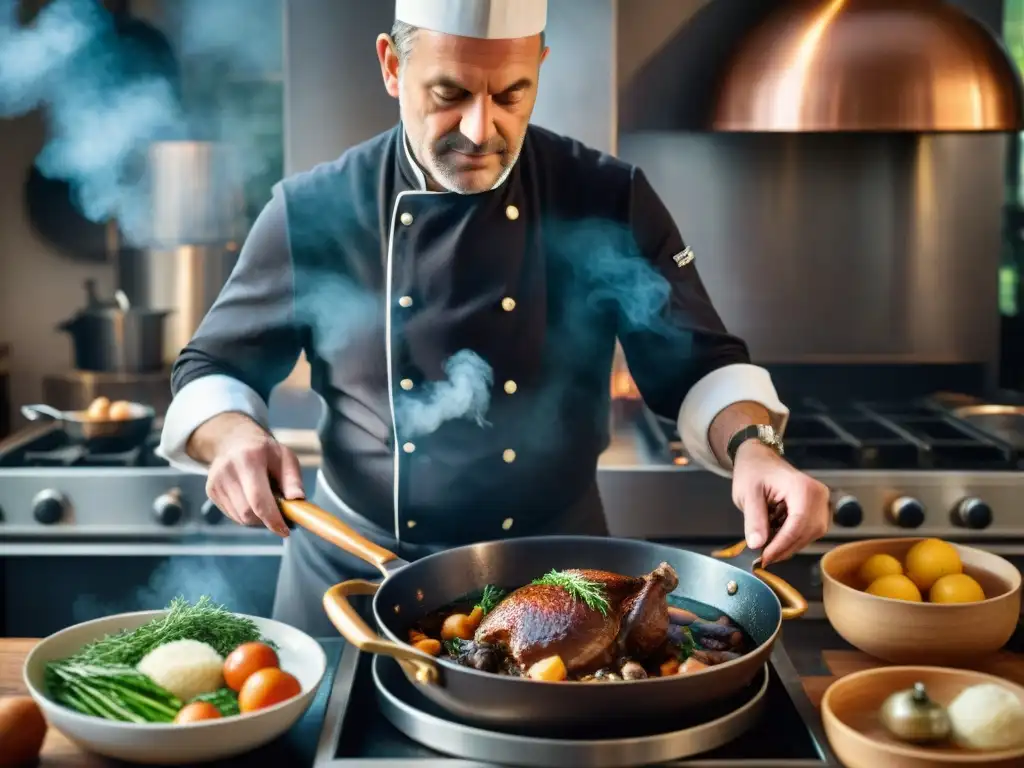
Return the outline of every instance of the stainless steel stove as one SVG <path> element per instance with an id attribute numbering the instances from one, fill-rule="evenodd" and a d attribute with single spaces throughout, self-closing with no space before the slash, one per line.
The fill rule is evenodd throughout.
<path id="1" fill-rule="evenodd" d="M 1019 444 L 981 431 L 935 400 L 892 403 L 860 402 L 829 404 L 808 399 L 793 406 L 785 443 L 788 461 L 824 482 L 832 491 L 833 524 L 827 535 L 792 559 L 771 568 L 801 590 L 811 603 L 810 616 L 821 616 L 821 580 L 818 565 L 821 555 L 841 542 L 866 538 L 932 536 L 981 547 L 1000 554 L 1024 570 L 1024 452 Z M 611 466 L 598 477 L 613 535 L 655 540 L 706 553 L 743 539 L 742 518 L 731 501 L 730 481 L 692 466 L 673 425 L 641 408 L 632 415 L 636 466 L 617 471 Z"/>
<path id="2" fill-rule="evenodd" d="M 0 443 L 0 636 L 44 636 L 77 622 L 117 612 L 156 608 L 180 593 L 193 600 L 205 593 L 241 612 L 269 615 L 282 548 L 281 541 L 266 529 L 244 528 L 227 520 L 205 495 L 205 477 L 175 470 L 155 454 L 160 434 L 155 431 L 139 448 L 116 454 L 93 453 L 69 444 L 61 431 L 44 423 L 19 431 Z"/>
<path id="3" fill-rule="evenodd" d="M 205 476 L 185 473 L 172 468 L 154 452 L 160 438 L 157 430 L 139 447 L 121 453 L 97 453 L 69 443 L 61 431 L 49 424 L 22 430 L 0 444 L 0 540 L 117 539 L 145 537 L 150 540 L 214 540 L 225 537 L 269 540 L 265 531 L 221 524 L 225 518 L 205 494 Z"/>
<path id="4" fill-rule="evenodd" d="M 795 466 L 815 476 L 832 489 L 833 525 L 829 537 L 848 538 L 906 535 L 921 535 L 980 540 L 1024 536 L 1024 508 L 1017 499 L 1024 486 L 1024 450 L 982 431 L 939 406 L 925 403 L 853 403 L 833 405 L 807 400 L 793 409 L 786 436 L 786 457 Z M 689 461 L 673 426 L 646 414 L 639 425 L 653 452 L 673 466 L 686 466 Z"/>

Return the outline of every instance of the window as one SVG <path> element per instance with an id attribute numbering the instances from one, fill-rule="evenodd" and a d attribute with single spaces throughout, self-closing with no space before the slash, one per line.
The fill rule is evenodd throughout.
<path id="1" fill-rule="evenodd" d="M 1016 316 L 1020 308 L 1020 278 L 1021 266 L 1024 262 L 1024 169 L 1021 164 L 1024 160 L 1024 134 L 1020 134 L 1010 142 L 1008 157 L 1006 200 L 1004 215 L 1004 231 L 1002 257 L 999 280 L 1000 292 L 1000 311 L 1005 316 Z M 1024 0 L 1005 0 L 1003 34 L 1005 44 L 1019 69 L 1024 70 Z"/>

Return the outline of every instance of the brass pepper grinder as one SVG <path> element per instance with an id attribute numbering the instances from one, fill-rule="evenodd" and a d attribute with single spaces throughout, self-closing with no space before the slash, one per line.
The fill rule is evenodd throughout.
<path id="1" fill-rule="evenodd" d="M 911 689 L 895 693 L 889 696 L 883 704 L 880 713 L 881 722 L 894 736 L 904 741 L 914 743 L 926 743 L 940 741 L 948 738 L 951 733 L 951 724 L 945 708 L 931 700 L 923 683 L 917 682 Z"/>

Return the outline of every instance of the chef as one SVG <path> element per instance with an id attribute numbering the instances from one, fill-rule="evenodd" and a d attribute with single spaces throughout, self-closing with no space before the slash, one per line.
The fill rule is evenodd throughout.
<path id="1" fill-rule="evenodd" d="M 271 481 L 289 498 L 310 497 L 376 542 L 410 560 L 449 546 L 520 536 L 607 533 L 596 481 L 597 459 L 608 444 L 609 378 L 617 338 L 645 402 L 654 412 L 676 421 L 687 450 L 703 467 L 732 478 L 733 499 L 744 515 L 747 544 L 760 549 L 767 537 L 767 501 L 787 501 L 788 521 L 763 554 L 767 561 L 783 559 L 824 533 L 828 525 L 827 490 L 783 460 L 782 435 L 788 415 L 766 371 L 751 364 L 745 343 L 726 331 L 697 274 L 697 261 L 641 169 L 530 124 L 544 59 L 547 0 L 397 0 L 395 25 L 376 44 L 385 89 L 400 103 L 399 125 L 312 170 L 283 180 L 251 230 L 231 277 L 172 371 L 173 400 L 166 417 L 160 450 L 177 467 L 208 473 L 207 494 L 227 516 L 244 525 L 264 525 L 287 539 L 274 606 L 274 617 L 315 634 L 333 632 L 320 607 L 323 591 L 344 578 L 375 578 L 374 569 L 299 529 L 289 533 L 272 498 Z M 312 386 L 325 405 L 319 432 L 324 456 L 315 489 L 303 488 L 296 457 L 268 433 L 268 395 L 291 371 L 303 351 L 311 365 Z"/>

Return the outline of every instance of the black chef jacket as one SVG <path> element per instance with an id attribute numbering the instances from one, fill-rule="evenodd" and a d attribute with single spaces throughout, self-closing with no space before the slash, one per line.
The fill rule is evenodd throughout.
<path id="1" fill-rule="evenodd" d="M 616 337 L 621 341 L 632 376 L 649 408 L 674 420 L 690 387 L 717 367 L 750 361 L 745 344 L 725 331 L 670 215 L 639 168 L 538 127 L 529 127 L 518 163 L 496 188 L 476 195 L 426 192 L 399 126 L 345 152 L 339 159 L 283 180 L 254 226 L 221 295 L 173 367 L 174 393 L 201 377 L 221 373 L 245 383 L 263 399 L 289 375 L 303 349 L 311 365 L 312 386 L 327 406 L 320 428 L 324 476 L 335 495 L 351 509 L 404 542 L 457 544 L 531 534 L 593 492 L 598 458 L 608 444 L 609 379 Z M 434 382 L 445 380 L 445 362 L 461 350 L 472 350 L 491 367 L 490 404 L 484 419 L 452 417 L 427 434 L 402 434 L 401 398 L 428 397 Z"/>

